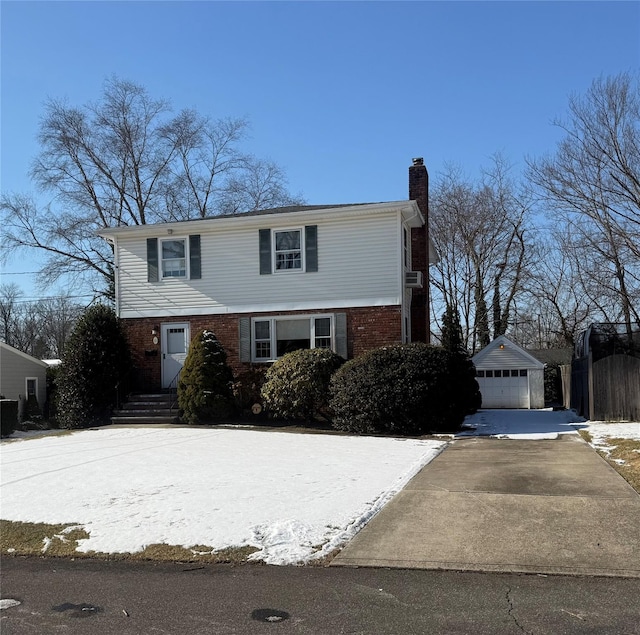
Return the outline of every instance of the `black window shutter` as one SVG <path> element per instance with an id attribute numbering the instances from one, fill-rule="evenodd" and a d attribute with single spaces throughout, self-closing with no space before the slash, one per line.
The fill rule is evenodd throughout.
<path id="1" fill-rule="evenodd" d="M 147 256 L 148 278 L 148 282 L 156 282 L 159 280 L 158 259 L 158 238 L 147 238 Z"/>
<path id="2" fill-rule="evenodd" d="M 259 249 L 260 271 L 260 275 L 271 274 L 272 272 L 271 241 L 271 229 L 259 229 Z"/>
<path id="3" fill-rule="evenodd" d="M 201 279 L 201 244 L 200 235 L 189 235 L 189 249 L 190 271 L 190 279 Z"/>
<path id="4" fill-rule="evenodd" d="M 251 323 L 250 318 L 246 317 L 239 318 L 239 358 L 240 362 L 251 362 Z"/>
<path id="5" fill-rule="evenodd" d="M 347 338 L 347 318 L 346 313 L 335 313 L 335 340 L 336 353 L 345 359 L 348 357 Z"/>
<path id="6" fill-rule="evenodd" d="M 318 272 L 318 260 L 317 237 L 317 225 L 305 226 L 305 250 L 306 272 Z"/>

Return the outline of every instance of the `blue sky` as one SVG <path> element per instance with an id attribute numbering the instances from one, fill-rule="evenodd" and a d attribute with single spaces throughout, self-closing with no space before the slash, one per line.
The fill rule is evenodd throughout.
<path id="1" fill-rule="evenodd" d="M 524 166 L 524 157 L 552 152 L 561 135 L 550 121 L 566 112 L 568 95 L 585 92 L 594 78 L 640 67 L 640 2 L 86 2 L 1 2 L 1 185 L 3 193 L 32 191 L 27 173 L 38 148 L 35 138 L 46 98 L 65 98 L 77 106 L 99 98 L 105 78 L 113 75 L 145 85 L 152 96 L 169 98 L 176 109 L 191 107 L 215 117 L 248 117 L 252 132 L 245 148 L 261 157 L 273 159 L 287 171 L 290 189 L 313 204 L 395 200 L 407 198 L 407 170 L 412 157 L 423 156 L 433 179 L 447 162 L 458 164 L 473 178 L 498 150 L 514 164 L 515 176 Z M 3 266 L 2 282 L 17 282 L 33 298 L 32 278 L 14 273 L 33 270 L 29 254 Z"/>

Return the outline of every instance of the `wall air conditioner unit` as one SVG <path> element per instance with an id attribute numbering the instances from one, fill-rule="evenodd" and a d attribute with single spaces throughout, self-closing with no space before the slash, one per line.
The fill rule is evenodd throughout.
<path id="1" fill-rule="evenodd" d="M 405 287 L 412 288 L 422 288 L 423 284 L 423 277 L 422 272 L 418 271 L 405 271 Z"/>

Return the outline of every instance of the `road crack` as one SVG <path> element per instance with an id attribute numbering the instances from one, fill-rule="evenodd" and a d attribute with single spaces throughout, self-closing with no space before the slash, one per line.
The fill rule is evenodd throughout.
<path id="1" fill-rule="evenodd" d="M 515 608 L 514 603 L 512 597 L 512 591 L 511 587 L 508 587 L 505 597 L 508 605 L 508 614 L 520 631 L 529 635 L 534 635 L 533 631 L 527 631 L 519 622 L 514 612 Z"/>

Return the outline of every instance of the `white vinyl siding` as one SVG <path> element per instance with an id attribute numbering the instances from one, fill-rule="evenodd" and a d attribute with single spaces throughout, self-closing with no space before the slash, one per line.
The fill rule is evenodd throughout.
<path id="1" fill-rule="evenodd" d="M 117 300 L 119 316 L 125 318 L 133 317 L 286 310 L 307 310 L 362 306 L 401 305 L 403 297 L 402 272 L 403 258 L 395 246 L 402 244 L 400 217 L 396 210 L 368 215 L 324 218 L 319 214 L 310 221 L 317 226 L 318 271 L 293 275 L 260 276 L 259 227 L 269 226 L 273 231 L 291 229 L 291 218 L 259 217 L 259 223 L 211 224 L 211 229 L 200 225 L 202 279 L 163 278 L 159 283 L 147 283 L 146 239 L 134 233 L 118 235 L 116 253 L 118 272 Z"/>
<path id="2" fill-rule="evenodd" d="M 43 408 L 46 397 L 46 374 L 47 366 L 44 362 L 23 353 L 1 342 L 0 359 L 0 394 L 9 399 L 15 400 L 19 398 L 25 399 L 27 394 L 28 379 L 36 379 L 36 394 L 39 406 Z"/>

